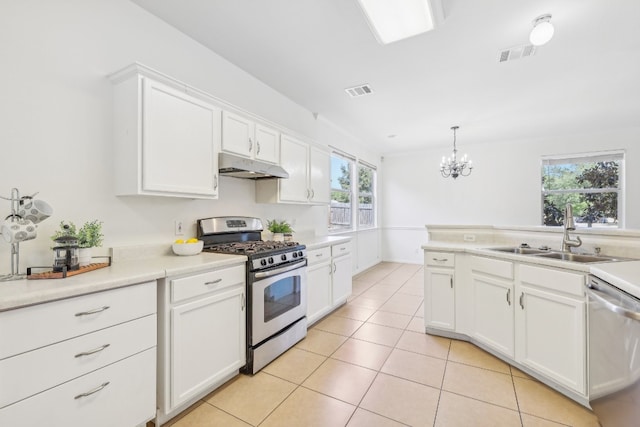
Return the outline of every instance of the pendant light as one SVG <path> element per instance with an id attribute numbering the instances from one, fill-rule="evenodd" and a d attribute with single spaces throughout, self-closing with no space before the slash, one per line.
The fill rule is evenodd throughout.
<path id="1" fill-rule="evenodd" d="M 441 175 L 446 178 L 451 177 L 455 179 L 459 176 L 466 176 L 470 175 L 473 169 L 472 161 L 467 159 L 467 153 L 459 160 L 457 159 L 456 136 L 456 132 L 459 126 L 450 127 L 452 128 L 454 134 L 453 147 L 453 152 L 451 157 L 447 158 L 443 157 L 440 166 Z"/>

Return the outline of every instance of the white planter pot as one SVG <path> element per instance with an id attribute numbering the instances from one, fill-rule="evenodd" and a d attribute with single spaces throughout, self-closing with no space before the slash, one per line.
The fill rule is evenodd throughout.
<path id="1" fill-rule="evenodd" d="M 284 241 L 284 234 L 282 233 L 273 233 L 273 240 L 276 241 Z"/>
<path id="2" fill-rule="evenodd" d="M 92 263 L 92 248 L 79 248 L 79 254 L 78 258 L 80 267 L 86 266 Z"/>

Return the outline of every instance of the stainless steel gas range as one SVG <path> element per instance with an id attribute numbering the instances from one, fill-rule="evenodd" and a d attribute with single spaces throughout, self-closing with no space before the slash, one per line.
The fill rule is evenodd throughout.
<path id="1" fill-rule="evenodd" d="M 293 242 L 261 241 L 261 233 L 264 229 L 260 219 L 248 217 L 214 217 L 197 220 L 197 228 L 198 238 L 204 241 L 204 251 L 219 253 L 244 255 L 248 257 L 246 268 L 247 298 L 247 364 L 242 371 L 249 374 L 254 374 L 307 335 L 307 297 L 306 246 Z"/>

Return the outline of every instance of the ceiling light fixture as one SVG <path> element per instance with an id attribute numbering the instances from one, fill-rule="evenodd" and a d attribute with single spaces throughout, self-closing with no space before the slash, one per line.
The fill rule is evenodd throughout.
<path id="1" fill-rule="evenodd" d="M 473 168 L 472 161 L 467 159 L 467 153 L 458 162 L 457 158 L 456 137 L 456 131 L 460 126 L 454 126 L 450 128 L 453 130 L 454 136 L 453 145 L 454 145 L 452 157 L 446 158 L 443 156 L 440 166 L 441 175 L 446 178 L 451 177 L 455 179 L 459 176 L 469 176 L 471 173 Z"/>
<path id="2" fill-rule="evenodd" d="M 535 46 L 540 46 L 545 44 L 550 41 L 553 36 L 554 32 L 554 28 L 550 21 L 552 14 L 545 14 L 536 18 L 533 22 L 533 28 L 531 31 L 529 38 L 531 43 Z"/>
<path id="3" fill-rule="evenodd" d="M 371 29 L 379 43 L 387 44 L 423 33 L 434 29 L 444 18 L 441 0 L 357 0 L 365 15 Z"/>

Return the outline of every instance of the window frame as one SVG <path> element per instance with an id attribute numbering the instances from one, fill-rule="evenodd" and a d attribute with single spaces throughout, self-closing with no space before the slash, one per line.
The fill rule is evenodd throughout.
<path id="1" fill-rule="evenodd" d="M 544 223 L 545 207 L 545 196 L 556 194 L 584 194 L 613 193 L 617 193 L 617 225 L 609 228 L 623 229 L 625 222 L 624 214 L 625 210 L 625 150 L 612 150 L 606 151 L 542 156 L 540 167 L 541 202 L 540 209 L 540 219 L 542 226 L 548 226 Z M 572 164 L 606 162 L 611 162 L 614 161 L 618 163 L 618 184 L 617 188 L 612 187 L 602 188 L 581 188 L 567 189 L 545 190 L 544 186 L 545 166 L 561 164 Z M 587 228 L 590 226 L 576 222 L 578 228 Z"/>
<path id="2" fill-rule="evenodd" d="M 327 225 L 329 233 L 351 232 L 356 230 L 356 222 L 354 218 L 355 195 L 354 186 L 354 180 L 356 167 L 357 163 L 355 158 L 343 152 L 333 149 L 330 154 L 330 178 L 329 182 L 330 190 L 330 202 L 328 208 L 328 223 Z M 332 201 L 334 191 L 348 194 L 350 202 L 349 213 L 349 223 L 348 227 L 332 227 L 332 208 L 333 210 Z M 349 177 L 350 175 L 350 187 L 347 191 L 341 188 L 334 188 L 332 184 L 334 180 L 332 163 L 334 157 L 348 162 L 350 166 Z"/>
<path id="3" fill-rule="evenodd" d="M 361 160 L 358 160 L 356 167 L 357 183 L 357 193 L 356 197 L 357 209 L 357 230 L 366 230 L 376 228 L 377 224 L 377 199 L 376 195 L 377 181 L 377 169 L 375 166 Z M 360 168 L 366 168 L 372 171 L 371 193 L 364 193 L 364 195 L 370 197 L 371 199 L 371 208 L 373 220 L 371 225 L 365 224 L 364 225 L 360 223 L 361 215 L 360 216 L 361 204 L 360 199 L 363 195 L 363 194 L 360 190 Z"/>

